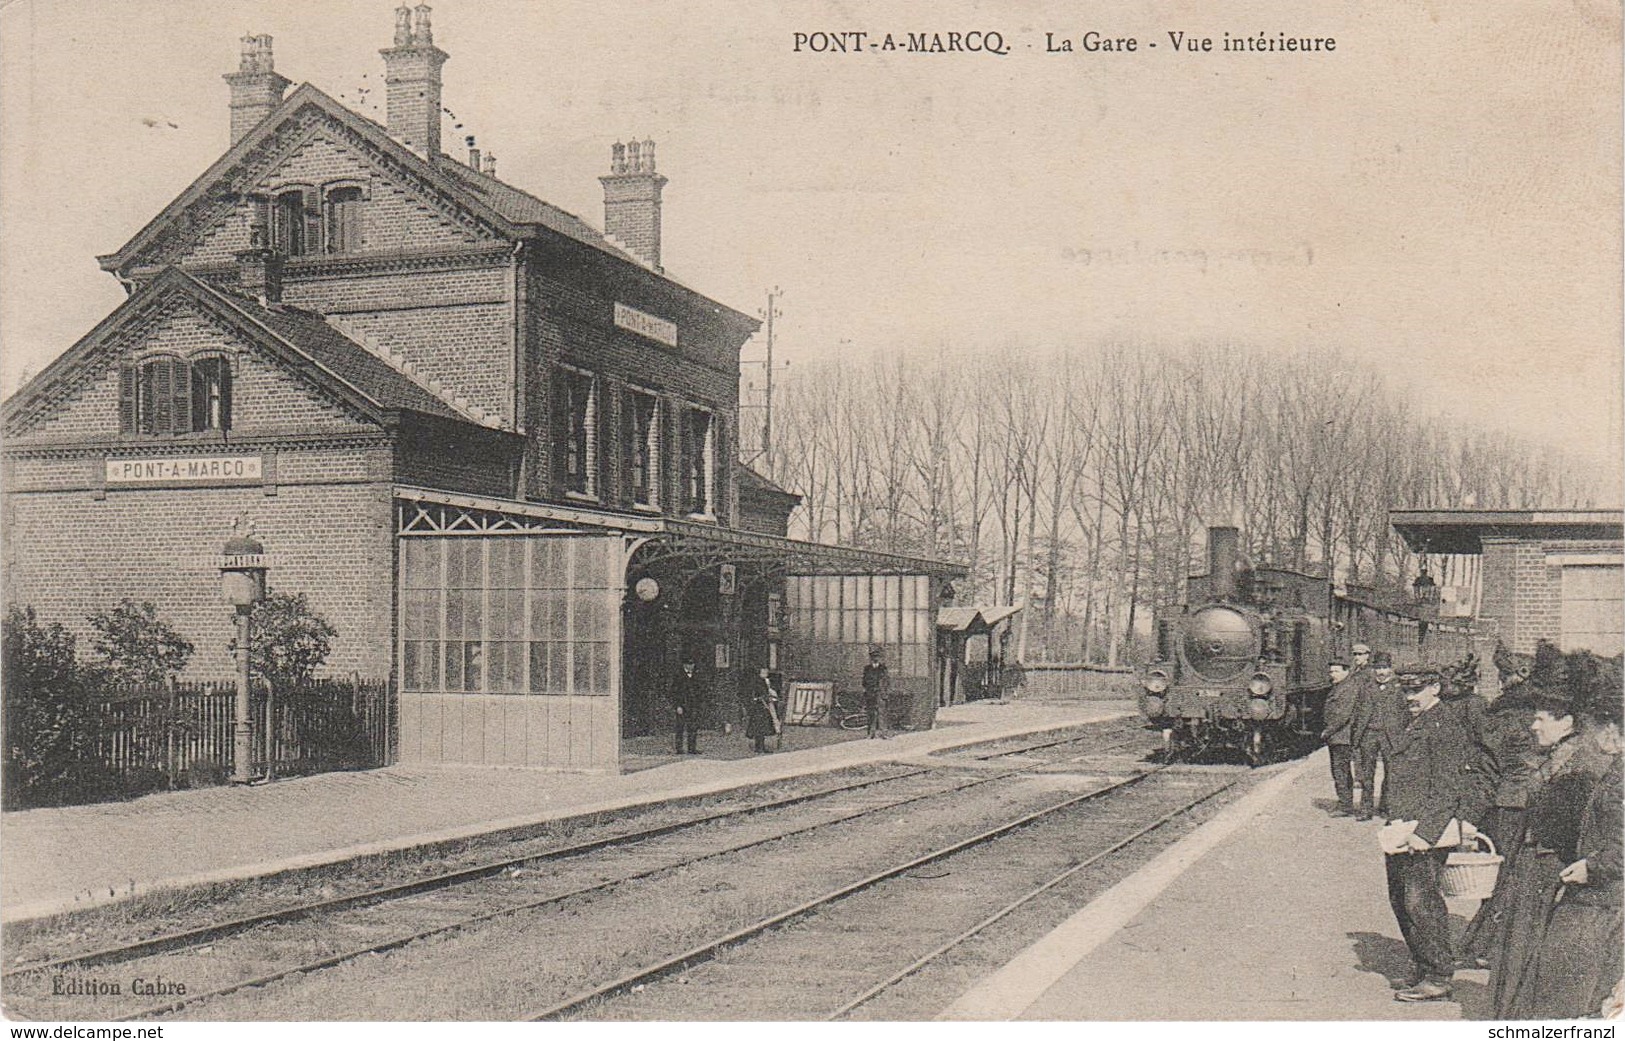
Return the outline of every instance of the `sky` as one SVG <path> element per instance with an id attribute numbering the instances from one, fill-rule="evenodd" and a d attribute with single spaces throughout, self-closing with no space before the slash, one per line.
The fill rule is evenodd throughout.
<path id="1" fill-rule="evenodd" d="M 1472 5 L 1389 0 L 1078 3 L 956 0 L 635 3 L 630 0 L 442 0 L 434 5 L 435 42 L 452 56 L 444 69 L 447 151 L 469 132 L 497 159 L 499 176 L 599 225 L 611 143 L 632 136 L 655 139 L 665 188 L 663 260 L 673 276 L 728 305 L 756 314 L 771 286 L 783 287 L 776 353 L 792 364 L 838 352 L 843 358 L 1101 344 L 1117 339 L 1199 345 L 1237 342 L 1285 352 L 1327 347 L 1364 357 L 1448 422 L 1508 430 L 1619 469 L 1621 460 L 1621 11 L 1607 0 Z M 0 389 L 9 392 L 77 340 L 124 298 L 94 257 L 118 249 L 228 146 L 227 84 L 244 32 L 272 34 L 278 71 L 382 118 L 357 91 L 379 98 L 394 14 L 389 0 L 15 0 L 0 11 Z M 1009 53 L 813 52 L 812 33 L 860 32 L 880 44 L 886 34 L 998 32 Z M 1336 39 L 1330 53 L 1224 53 L 1223 38 L 1263 34 Z M 1137 41 L 1135 52 L 1082 50 L 1089 31 Z M 1171 33 L 1214 39 L 1212 53 L 1175 51 Z"/>

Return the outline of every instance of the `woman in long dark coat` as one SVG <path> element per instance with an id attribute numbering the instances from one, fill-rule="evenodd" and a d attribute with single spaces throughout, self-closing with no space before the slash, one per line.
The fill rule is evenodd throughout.
<path id="1" fill-rule="evenodd" d="M 769 669 L 759 669 L 758 677 L 748 683 L 748 695 L 745 702 L 746 714 L 746 735 L 752 739 L 755 752 L 766 752 L 766 738 L 780 733 L 776 702 L 777 693 L 772 684 Z"/>
<path id="2" fill-rule="evenodd" d="M 1620 981 L 1622 973 L 1622 853 L 1622 834 L 1625 828 L 1625 790 L 1622 786 L 1622 763 L 1618 721 L 1599 722 L 1595 730 L 1597 745 L 1612 761 L 1592 794 L 1581 817 L 1574 860 L 1561 871 L 1562 888 L 1538 954 L 1531 1016 L 1543 1019 L 1569 1019 L 1598 1016 L 1605 1000 Z"/>
<path id="3" fill-rule="evenodd" d="M 1506 913 L 1508 884 L 1515 872 L 1515 863 L 1522 850 L 1526 811 L 1535 768 L 1539 761 L 1530 727 L 1535 709 L 1526 695 L 1516 690 L 1504 694 L 1488 708 L 1481 740 L 1485 750 L 1486 773 L 1494 778 L 1493 806 L 1479 828 L 1491 838 L 1504 861 L 1492 896 L 1483 902 L 1461 941 L 1462 954 L 1480 967 L 1486 967 Z"/>
<path id="4" fill-rule="evenodd" d="M 1566 697 L 1550 693 L 1536 695 L 1532 733 L 1544 757 L 1536 770 L 1520 850 L 1506 883 L 1505 914 L 1498 926 L 1490 960 L 1493 1018 L 1524 1019 L 1535 1017 L 1535 970 L 1548 919 L 1562 884 L 1559 876 L 1564 866 L 1574 860 L 1581 816 L 1607 763 L 1592 740 L 1576 727 L 1575 716 Z"/>

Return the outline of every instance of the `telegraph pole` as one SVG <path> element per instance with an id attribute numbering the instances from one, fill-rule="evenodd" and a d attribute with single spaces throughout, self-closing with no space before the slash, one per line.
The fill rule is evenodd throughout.
<path id="1" fill-rule="evenodd" d="M 774 319 L 783 314 L 778 309 L 776 301 L 784 291 L 776 286 L 767 292 L 767 306 L 762 312 L 766 325 L 766 370 L 765 381 L 766 399 L 762 437 L 766 476 L 772 478 L 774 474 L 774 452 L 772 438 Z"/>

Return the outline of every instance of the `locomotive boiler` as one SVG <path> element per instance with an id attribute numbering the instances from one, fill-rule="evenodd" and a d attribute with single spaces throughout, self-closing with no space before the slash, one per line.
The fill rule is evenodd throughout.
<path id="1" fill-rule="evenodd" d="M 1208 574 L 1188 578 L 1186 603 L 1158 607 L 1155 612 L 1156 656 L 1140 670 L 1139 711 L 1162 732 L 1169 757 L 1192 755 L 1208 749 L 1235 749 L 1256 765 L 1276 752 L 1317 741 L 1325 698 L 1329 688 L 1328 663 L 1346 655 L 1355 641 L 1390 650 L 1396 660 L 1443 665 L 1475 653 L 1475 634 L 1470 624 L 1438 620 L 1436 606 L 1382 604 L 1374 591 L 1338 591 L 1327 578 L 1276 568 L 1247 566 L 1239 551 L 1239 531 L 1229 526 L 1208 529 Z"/>

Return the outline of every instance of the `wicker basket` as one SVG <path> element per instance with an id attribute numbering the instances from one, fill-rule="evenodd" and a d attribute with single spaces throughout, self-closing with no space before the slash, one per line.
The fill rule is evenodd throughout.
<path id="1" fill-rule="evenodd" d="M 1481 845 L 1487 847 L 1488 851 L 1457 851 L 1449 854 L 1441 878 L 1443 893 L 1447 898 L 1488 899 L 1493 893 L 1503 857 L 1496 852 L 1493 842 L 1480 832 L 1474 839 Z"/>

